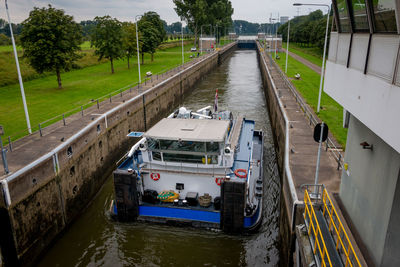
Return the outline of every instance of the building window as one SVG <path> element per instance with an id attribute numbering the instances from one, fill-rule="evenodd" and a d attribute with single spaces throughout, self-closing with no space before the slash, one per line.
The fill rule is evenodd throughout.
<path id="1" fill-rule="evenodd" d="M 339 18 L 339 24 L 340 32 L 345 32 L 343 33 L 350 32 L 350 24 L 348 8 L 346 4 L 346 0 L 337 0 L 337 7 Z"/>
<path id="2" fill-rule="evenodd" d="M 377 32 L 397 32 L 396 20 L 395 9 L 395 1 L 393 0 L 375 0 L 371 2 L 373 3 L 374 24 L 374 31 Z"/>
<path id="3" fill-rule="evenodd" d="M 368 31 L 369 29 L 365 0 L 353 0 L 351 1 L 352 7 L 352 12 L 354 24 L 354 27 L 355 31 Z"/>

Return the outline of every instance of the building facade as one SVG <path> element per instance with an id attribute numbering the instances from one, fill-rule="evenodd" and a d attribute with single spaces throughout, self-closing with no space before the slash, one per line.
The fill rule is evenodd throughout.
<path id="1" fill-rule="evenodd" d="M 365 247 L 363 254 L 370 263 L 377 266 L 400 266 L 400 229 L 400 65 L 400 40 L 399 36 L 400 0 L 332 0 L 332 6 L 334 13 L 334 25 L 330 36 L 329 53 L 326 67 L 324 91 L 344 108 L 344 127 L 348 127 L 348 134 L 339 197 L 350 222 L 352 232 L 358 237 L 361 247 Z"/>

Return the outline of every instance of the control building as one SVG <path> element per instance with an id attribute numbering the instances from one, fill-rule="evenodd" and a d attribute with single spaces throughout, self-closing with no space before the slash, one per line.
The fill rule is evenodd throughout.
<path id="1" fill-rule="evenodd" d="M 367 261 L 376 266 L 400 266 L 400 99 L 400 23 L 400 0 L 336 0 L 331 2 L 334 12 L 334 24 L 330 35 L 329 52 L 326 68 L 324 91 L 344 108 L 344 127 L 348 128 L 347 142 L 341 181 L 339 197 L 353 233 L 358 239 L 359 247 L 364 247 L 363 253 Z"/>

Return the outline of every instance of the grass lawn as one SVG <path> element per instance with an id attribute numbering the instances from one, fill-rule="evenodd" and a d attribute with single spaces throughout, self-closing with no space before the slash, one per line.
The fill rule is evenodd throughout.
<path id="1" fill-rule="evenodd" d="M 29 81 L 24 83 L 25 91 L 31 123 L 32 128 L 37 129 L 39 123 L 44 121 L 87 103 L 92 99 L 96 99 L 138 81 L 137 65 L 135 56 L 131 61 L 131 68 L 128 70 L 126 60 L 119 60 L 114 63 L 115 73 L 111 75 L 110 63 L 108 62 L 64 73 L 61 76 L 64 89 L 57 89 L 56 75 L 51 75 Z M 26 124 L 20 91 L 19 84 L 8 85 L 0 88 L 0 125 L 4 126 L 6 136 L 13 136 L 13 140 L 23 136 L 27 133 L 18 133 L 26 129 Z M 181 63 L 181 46 L 158 51 L 154 56 L 154 62 L 150 62 L 150 55 L 145 54 L 145 64 L 141 66 L 142 78 L 147 71 L 151 71 L 155 74 L 161 71 L 169 69 Z M 192 44 L 185 45 L 185 60 L 188 61 Z"/>
<path id="2" fill-rule="evenodd" d="M 302 79 L 298 80 L 292 80 L 292 82 L 297 89 L 301 94 L 305 100 L 313 109 L 316 112 L 318 100 L 319 85 L 320 79 L 320 75 L 301 63 L 289 56 L 288 65 L 288 72 L 287 74 L 289 78 L 293 78 L 296 73 L 300 73 Z M 343 115 L 343 109 L 340 105 L 324 92 L 322 92 L 321 103 L 321 109 L 318 115 L 320 119 L 324 121 L 328 126 L 333 135 L 343 148 L 345 148 L 347 135 L 347 129 L 342 127 Z M 279 53 L 280 59 L 276 61 L 283 71 L 285 67 L 286 53 Z"/>
<path id="3" fill-rule="evenodd" d="M 296 54 L 313 63 L 319 66 L 322 66 L 322 55 L 323 53 L 319 48 L 315 47 L 302 47 L 295 43 L 290 43 L 289 46 L 289 51 Z M 283 43 L 283 47 L 286 48 L 287 42 Z"/>

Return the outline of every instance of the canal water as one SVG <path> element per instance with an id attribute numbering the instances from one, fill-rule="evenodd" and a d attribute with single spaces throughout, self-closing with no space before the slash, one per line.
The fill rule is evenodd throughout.
<path id="1" fill-rule="evenodd" d="M 278 234 L 279 230 L 279 204 L 280 182 L 278 170 L 276 162 L 273 138 L 262 86 L 262 82 L 255 50 L 239 50 L 234 53 L 217 68 L 210 73 L 200 82 L 189 96 L 185 97 L 183 105 L 194 110 L 214 103 L 215 90 L 218 89 L 219 101 L 219 110 L 228 109 L 234 113 L 256 121 L 256 129 L 261 129 L 265 132 L 264 155 L 264 214 L 262 224 L 257 233 L 241 236 L 233 236 L 201 229 L 184 228 L 138 223 L 119 223 L 111 220 L 107 212 L 114 195 L 113 190 L 112 177 L 110 176 L 105 185 L 85 211 L 68 229 L 65 233 L 43 257 L 38 266 L 276 266 L 279 262 Z"/>

